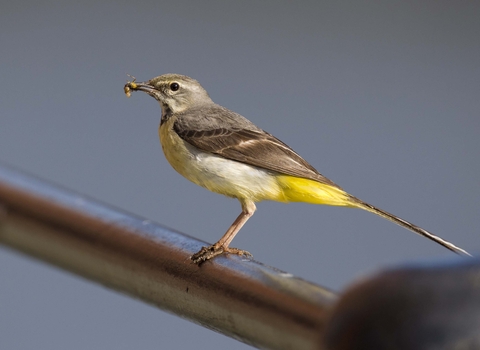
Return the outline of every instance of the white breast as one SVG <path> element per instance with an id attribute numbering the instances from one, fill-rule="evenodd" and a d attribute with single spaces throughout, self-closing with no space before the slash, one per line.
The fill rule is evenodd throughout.
<path id="1" fill-rule="evenodd" d="M 166 158 L 173 168 L 187 179 L 211 191 L 235 198 L 246 198 L 256 201 L 272 199 L 279 200 L 282 192 L 277 182 L 273 173 L 260 168 L 234 161 L 209 153 L 203 151 L 187 143 L 180 138 L 173 129 L 173 124 L 176 117 L 172 117 L 162 124 L 159 129 L 160 142 Z"/>

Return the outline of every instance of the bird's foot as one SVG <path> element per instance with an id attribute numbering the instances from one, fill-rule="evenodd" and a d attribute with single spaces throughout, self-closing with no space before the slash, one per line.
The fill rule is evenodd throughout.
<path id="1" fill-rule="evenodd" d="M 207 247 L 203 247 L 200 251 L 194 254 L 190 258 L 194 264 L 200 265 L 204 262 L 215 257 L 224 253 L 233 254 L 249 257 L 253 257 L 248 251 L 242 250 L 235 248 L 224 247 L 220 245 L 213 244 L 213 245 Z"/>

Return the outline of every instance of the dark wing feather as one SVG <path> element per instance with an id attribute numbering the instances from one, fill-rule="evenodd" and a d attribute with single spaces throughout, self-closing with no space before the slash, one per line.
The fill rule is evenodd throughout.
<path id="1" fill-rule="evenodd" d="M 174 131 L 185 141 L 201 150 L 222 156 L 226 158 L 280 173 L 311 179 L 323 183 L 338 187 L 340 187 L 322 175 L 318 171 L 287 145 L 272 135 L 262 130 L 243 117 L 218 105 L 196 110 L 190 110 L 186 113 L 180 114 L 174 124 Z"/>

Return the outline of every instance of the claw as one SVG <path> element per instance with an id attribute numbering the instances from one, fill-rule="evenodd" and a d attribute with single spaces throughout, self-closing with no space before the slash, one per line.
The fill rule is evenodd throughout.
<path id="1" fill-rule="evenodd" d="M 233 254 L 249 257 L 252 257 L 252 254 L 247 251 L 234 248 L 216 247 L 215 244 L 207 247 L 203 247 L 200 251 L 192 255 L 190 258 L 194 264 L 200 265 L 204 262 L 224 253 Z"/>

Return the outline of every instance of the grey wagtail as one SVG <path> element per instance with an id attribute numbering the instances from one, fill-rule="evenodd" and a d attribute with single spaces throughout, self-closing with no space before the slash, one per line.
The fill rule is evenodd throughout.
<path id="1" fill-rule="evenodd" d="M 255 203 L 264 200 L 272 200 L 282 202 L 299 202 L 359 208 L 374 213 L 433 241 L 456 253 L 470 255 L 466 251 L 443 239 L 415 225 L 361 200 L 349 194 L 333 182 L 321 174 L 290 147 L 272 135 L 261 129 L 242 116 L 213 102 L 204 88 L 195 80 L 187 76 L 175 74 L 165 74 L 144 82 L 129 81 L 123 88 L 129 98 L 131 91 L 144 91 L 160 103 L 162 112 L 159 130 L 160 141 L 166 158 L 175 170 L 189 180 L 211 191 L 238 199 L 243 210 L 219 241 L 209 247 L 205 247 L 190 257 L 193 262 L 199 264 L 220 254 L 228 253 L 251 256 L 247 251 L 229 247 L 232 240 L 256 209 Z"/>

